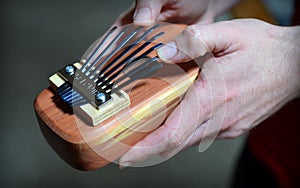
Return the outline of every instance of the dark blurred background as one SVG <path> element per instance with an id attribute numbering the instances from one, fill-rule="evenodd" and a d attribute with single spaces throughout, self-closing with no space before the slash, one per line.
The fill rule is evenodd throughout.
<path id="1" fill-rule="evenodd" d="M 0 88 L 1 110 L 0 139 L 1 149 L 0 162 L 1 168 L 0 187 L 105 187 L 184 187 L 228 187 L 245 138 L 245 136 L 237 139 L 217 141 L 205 152 L 199 153 L 196 148 L 192 148 L 161 164 L 144 168 L 130 168 L 119 171 L 117 165 L 112 164 L 101 169 L 89 172 L 83 172 L 73 169 L 61 160 L 45 141 L 38 127 L 33 108 L 33 102 L 38 93 L 48 86 L 48 76 L 66 64 L 79 59 L 92 42 L 103 34 L 122 11 L 129 7 L 132 1 L 126 0 L 119 1 L 115 0 L 108 1 L 100 0 L 62 0 L 58 1 L 52 0 L 2 0 L 0 4 L 1 34 L 1 84 Z M 228 13 L 218 19 L 227 19 L 231 17 Z M 286 3 L 288 9 L 282 12 L 288 13 L 290 4 Z"/>

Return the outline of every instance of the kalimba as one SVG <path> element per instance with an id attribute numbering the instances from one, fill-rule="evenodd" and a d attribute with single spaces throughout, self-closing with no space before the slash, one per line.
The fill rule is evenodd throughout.
<path id="1" fill-rule="evenodd" d="M 186 26 L 162 23 L 157 23 L 148 27 L 131 24 L 119 27 L 114 27 L 94 43 L 87 51 L 79 61 L 68 64 L 49 77 L 50 86 L 41 92 L 34 101 L 34 108 L 44 137 L 61 158 L 74 167 L 81 170 L 91 170 L 100 168 L 116 160 L 132 147 L 136 143 L 145 137 L 163 123 L 166 118 L 177 105 L 198 75 L 199 67 L 196 62 L 176 64 L 165 63 L 157 56 L 157 49 L 163 46 L 184 31 Z"/>

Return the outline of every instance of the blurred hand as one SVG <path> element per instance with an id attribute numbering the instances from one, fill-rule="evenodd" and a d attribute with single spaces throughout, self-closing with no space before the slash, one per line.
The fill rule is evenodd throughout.
<path id="1" fill-rule="evenodd" d="M 123 25 L 131 23 L 135 23 L 141 25 L 148 25 L 156 21 L 159 21 L 171 23 L 178 23 L 190 25 L 191 24 L 203 24 L 212 23 L 214 19 L 217 15 L 222 13 L 234 5 L 234 4 L 240 0 L 217 0 L 219 1 L 211 0 L 136 0 L 136 3 L 130 8 L 122 14 L 119 17 L 115 22 L 114 25 Z"/>
<path id="2" fill-rule="evenodd" d="M 155 21 L 162 21 L 171 23 L 194 24 L 198 22 L 212 22 L 213 20 L 212 15 L 210 15 L 210 9 L 208 8 L 209 4 L 209 0 L 137 0 L 136 3 L 135 12 L 133 17 L 133 21 L 140 24 L 147 23 L 151 23 Z"/>
<path id="3" fill-rule="evenodd" d="M 144 160 L 155 154 L 159 154 L 167 158 L 172 156 L 182 149 L 199 144 L 208 139 L 221 138 L 235 138 L 251 129 L 276 111 L 289 101 L 299 96 L 300 86 L 300 52 L 299 45 L 300 27 L 291 27 L 287 28 L 275 26 L 256 20 L 247 19 L 229 21 L 208 25 L 190 25 L 176 40 L 158 50 L 160 57 L 168 62 L 177 63 L 188 61 L 209 53 L 204 63 L 199 77 L 190 89 L 181 103 L 166 120 L 164 124 L 130 149 L 119 161 L 121 166 L 128 166 L 133 163 Z"/>

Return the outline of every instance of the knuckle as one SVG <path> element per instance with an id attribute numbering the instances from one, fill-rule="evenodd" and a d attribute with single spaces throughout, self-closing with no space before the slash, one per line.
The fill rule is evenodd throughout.
<path id="1" fill-rule="evenodd" d="M 167 145 L 168 149 L 175 148 L 179 147 L 180 146 L 184 143 L 185 138 L 182 134 L 175 132 L 177 133 L 175 133 L 171 135 L 170 136 L 168 140 L 168 144 Z"/>
<path id="2" fill-rule="evenodd" d="M 221 128 L 221 132 L 222 131 L 230 130 L 232 127 L 233 123 L 229 120 L 224 120 L 224 122 Z"/>
<path id="3" fill-rule="evenodd" d="M 188 27 L 186 31 L 189 32 L 190 35 L 196 35 L 198 32 L 198 26 L 196 25 L 192 25 Z"/>

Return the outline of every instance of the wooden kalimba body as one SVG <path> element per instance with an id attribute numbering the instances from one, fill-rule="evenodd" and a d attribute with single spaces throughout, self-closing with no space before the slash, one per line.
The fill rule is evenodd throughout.
<path id="1" fill-rule="evenodd" d="M 75 80 L 85 73 L 82 69 L 83 66 L 90 66 L 84 59 L 72 65 L 81 74 L 74 74 L 72 82 L 68 77 L 69 70 L 67 66 L 59 72 L 54 74 L 49 78 L 51 86 L 42 91 L 35 99 L 34 106 L 41 130 L 47 141 L 62 159 L 75 168 L 82 170 L 91 170 L 100 168 L 116 160 L 125 153 L 136 143 L 145 137 L 162 124 L 171 111 L 178 105 L 181 99 L 198 75 L 199 67 L 195 62 L 183 63 L 179 65 L 160 62 L 155 62 L 164 66 L 149 75 L 136 77 L 132 76 L 133 80 L 130 84 L 120 90 L 113 92 L 113 85 L 108 92 L 111 96 L 115 95 L 110 101 L 103 101 L 97 105 L 91 98 L 85 100 L 85 104 L 74 105 L 77 99 L 73 97 L 69 104 L 65 93 L 59 93 L 63 84 L 68 83 L 80 92 L 76 93 L 86 98 L 90 97 L 91 93 L 85 94 L 81 87 L 76 87 Z M 165 44 L 172 40 L 184 30 L 185 26 L 166 24 L 162 24 L 154 30 L 152 34 L 135 46 L 131 47 L 128 53 L 131 54 L 142 45 L 146 43 L 148 39 L 158 33 L 162 32 L 165 34 L 149 44 L 150 45 Z M 146 53 L 148 59 L 156 56 L 156 49 L 146 52 L 150 48 L 146 48 L 136 53 L 136 58 Z M 108 64 L 117 56 L 125 51 L 128 47 L 124 47 L 117 52 L 109 59 Z M 132 70 L 138 69 L 143 62 L 127 71 L 120 73 L 119 77 L 127 74 Z M 124 53 L 118 62 L 120 62 L 130 55 Z M 99 52 L 94 52 L 95 60 L 103 49 L 99 48 Z M 108 57 L 110 53 L 106 53 L 97 63 Z M 88 52 L 87 59 L 91 58 L 93 52 Z M 78 84 L 84 83 L 89 77 L 77 83 Z M 91 49 L 97 48 L 97 42 Z M 137 34 L 137 38 L 141 36 L 141 34 Z M 100 73 L 96 71 L 100 79 Z M 105 82 L 107 86 L 111 82 Z M 101 85 L 98 81 L 94 83 Z M 110 71 L 111 67 L 106 69 Z"/>

